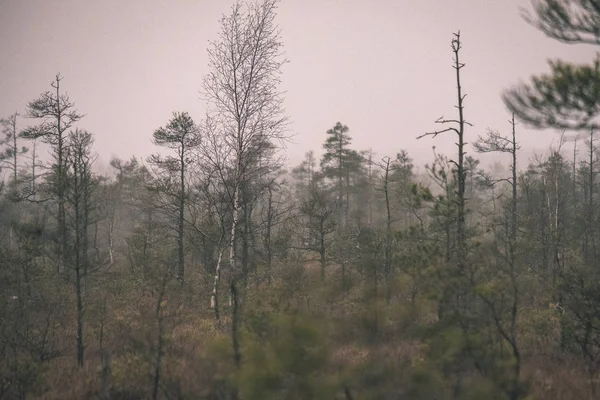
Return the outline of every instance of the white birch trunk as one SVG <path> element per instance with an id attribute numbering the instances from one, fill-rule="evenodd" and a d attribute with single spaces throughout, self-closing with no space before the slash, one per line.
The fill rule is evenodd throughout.
<path id="1" fill-rule="evenodd" d="M 211 296 L 210 305 L 210 309 L 214 309 L 216 307 L 216 303 L 218 292 L 218 286 L 220 278 L 221 265 L 222 261 L 222 257 L 225 250 L 225 248 L 224 248 L 219 251 L 219 252 L 214 279 L 213 288 Z"/>
<path id="2" fill-rule="evenodd" d="M 230 266 L 230 280 L 233 281 L 236 272 L 235 263 L 235 255 L 236 257 L 235 248 L 235 243 L 237 226 L 239 217 L 238 213 L 239 203 L 238 198 L 239 190 L 236 183 L 236 186 L 234 190 L 233 207 L 232 225 L 231 229 L 230 246 L 229 262 Z M 232 307 L 232 296 L 230 296 L 229 302 Z"/>
<path id="3" fill-rule="evenodd" d="M 113 266 L 114 264 L 114 254 L 113 250 L 114 246 L 113 233 L 113 225 L 112 220 L 109 224 L 109 230 L 108 234 L 109 244 L 109 251 L 110 265 Z"/>

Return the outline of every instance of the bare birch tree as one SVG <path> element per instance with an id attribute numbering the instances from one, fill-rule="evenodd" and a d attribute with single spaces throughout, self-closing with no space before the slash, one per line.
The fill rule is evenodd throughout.
<path id="1" fill-rule="evenodd" d="M 283 57 L 279 29 L 275 22 L 278 0 L 263 0 L 243 5 L 239 2 L 234 5 L 230 14 L 222 16 L 220 38 L 210 44 L 208 51 L 210 72 L 204 79 L 203 88 L 208 104 L 204 144 L 201 151 L 204 162 L 213 167 L 226 187 L 231 206 L 231 220 L 229 246 L 230 287 L 235 287 L 236 273 L 236 232 L 239 224 L 240 200 L 240 190 L 245 182 L 250 182 L 262 173 L 261 169 L 275 161 L 271 146 L 257 146 L 257 143 L 272 143 L 285 139 L 286 118 L 283 108 L 283 94 L 279 89 L 281 69 L 286 61 Z M 215 280 L 218 285 L 218 271 Z M 237 290 L 231 290 L 234 297 Z M 238 299 L 232 299 L 232 303 L 236 303 Z"/>

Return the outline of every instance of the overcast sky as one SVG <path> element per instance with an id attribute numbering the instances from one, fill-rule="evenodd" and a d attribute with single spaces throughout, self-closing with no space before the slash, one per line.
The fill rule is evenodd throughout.
<path id="1" fill-rule="evenodd" d="M 399 149 L 406 149 L 419 164 L 432 160 L 431 145 L 436 144 L 438 151 L 452 154 L 455 137 L 416 140 L 416 136 L 435 128 L 433 121 L 443 114 L 447 117 L 455 116 L 455 84 L 450 43 L 453 32 L 460 29 L 463 41 L 463 87 L 466 94 L 466 118 L 475 126 L 467 131 L 469 142 L 488 127 L 508 131 L 509 116 L 500 98 L 502 91 L 535 73 L 548 71 L 546 59 L 556 57 L 576 62 L 589 62 L 595 54 L 591 48 L 558 44 L 524 22 L 520 15 L 520 7 L 530 5 L 524 0 L 282 0 L 277 17 L 289 63 L 284 68 L 283 90 L 287 91 L 286 106 L 295 138 L 286 151 L 291 164 L 299 162 L 306 151 L 313 149 L 320 153 L 326 130 L 339 121 L 349 126 L 355 149 L 372 148 L 377 154 L 394 156 Z M 218 37 L 220 16 L 230 10 L 230 0 L 0 0 L 0 116 L 24 110 L 27 103 L 47 89 L 58 71 L 64 78 L 62 84 L 85 117 L 78 126 L 94 133 L 100 164 L 106 165 L 111 157 L 146 156 L 156 150 L 151 142 L 152 131 L 167 122 L 173 111 L 187 111 L 198 120 L 204 113 L 204 104 L 199 95 L 203 75 L 207 73 L 207 44 Z M 525 153 L 544 149 L 556 137 L 550 133 L 519 129 Z"/>

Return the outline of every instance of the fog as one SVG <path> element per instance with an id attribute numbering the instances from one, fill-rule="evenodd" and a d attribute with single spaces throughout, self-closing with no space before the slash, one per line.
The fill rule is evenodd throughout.
<path id="1" fill-rule="evenodd" d="M 485 133 L 486 128 L 505 130 L 510 116 L 500 98 L 503 91 L 534 73 L 547 72 L 547 59 L 561 58 L 576 62 L 588 61 L 595 52 L 589 46 L 562 44 L 548 39 L 521 19 L 521 8 L 527 5 L 521 0 L 393 1 L 286 0 L 280 3 L 278 19 L 288 65 L 283 68 L 282 87 L 286 91 L 285 106 L 292 123 L 289 128 L 294 137 L 286 150 L 290 165 L 298 164 L 307 150 L 320 151 L 325 132 L 338 120 L 349 126 L 357 149 L 371 149 L 381 156 L 393 156 L 401 149 L 406 149 L 420 165 L 432 158 L 431 141 L 417 141 L 415 137 L 432 128 L 432 123 L 441 115 L 452 115 L 455 96 L 449 44 L 452 32 L 461 30 L 464 43 L 466 117 L 475 126 L 468 131 L 469 138 Z M 23 110 L 28 102 L 47 88 L 58 72 L 64 77 L 63 85 L 79 110 L 87 116 L 78 124 L 95 134 L 99 165 L 106 166 L 112 157 L 128 158 L 133 155 L 145 157 L 156 150 L 151 141 L 152 132 L 167 121 L 173 111 L 188 111 L 197 121 L 205 114 L 205 104 L 200 95 L 202 79 L 207 72 L 207 43 L 217 38 L 220 17 L 231 7 L 226 1 L 148 0 L 85 2 L 74 0 L 1 0 L 0 5 L 0 44 L 3 60 L 0 64 L 0 116 Z M 522 129 L 521 138 L 525 160 L 536 151 L 542 151 L 553 138 L 552 133 Z M 436 141 L 437 150 L 450 150 L 455 140 L 447 136 Z"/>
<path id="2" fill-rule="evenodd" d="M 600 392 L 600 207 L 600 148 L 597 141 L 600 128 L 600 4 L 598 0 L 437 0 L 249 0 L 231 1 L 165 0 L 0 0 L 0 400 L 53 399 L 372 400 L 597 400 Z"/>

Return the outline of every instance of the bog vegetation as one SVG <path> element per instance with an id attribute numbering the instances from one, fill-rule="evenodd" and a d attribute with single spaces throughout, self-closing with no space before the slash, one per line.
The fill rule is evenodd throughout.
<path id="1" fill-rule="evenodd" d="M 202 121 L 194 121 L 186 111 L 177 111 L 148 137 L 157 145 L 157 154 L 146 159 L 112 160 L 110 177 L 96 174 L 93 134 L 83 129 L 86 118 L 67 95 L 68 77 L 56 76 L 50 87 L 18 113 L 2 119 L 2 162 L 4 178 L 0 198 L 0 399 L 401 399 L 580 400 L 600 398 L 600 252 L 597 126 L 600 109 L 600 57 L 585 66 L 553 61 L 550 72 L 508 89 L 504 95 L 507 124 L 484 133 L 470 126 L 468 90 L 460 80 L 472 68 L 461 54 L 464 39 L 459 32 L 449 39 L 456 79 L 456 114 L 431 121 L 431 131 L 413 133 L 430 147 L 438 135 L 453 135 L 457 147 L 446 154 L 435 152 L 421 175 L 405 150 L 384 156 L 352 147 L 352 128 L 334 120 L 322 133 L 323 157 L 309 151 L 301 164 L 285 170 L 281 151 L 290 131 L 279 83 L 285 55 L 276 19 L 277 0 L 234 4 L 208 48 L 210 70 L 201 89 L 207 110 Z M 599 45 L 600 4 L 599 0 L 537 0 L 529 12 L 528 21 L 551 38 L 570 43 Z M 558 144 L 527 164 L 518 165 L 520 126 L 564 129 Z M 478 156 L 491 152 L 503 153 L 510 168 L 492 173 L 481 167 Z"/>

